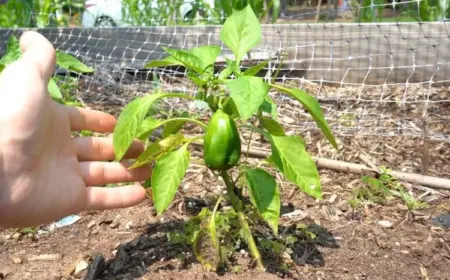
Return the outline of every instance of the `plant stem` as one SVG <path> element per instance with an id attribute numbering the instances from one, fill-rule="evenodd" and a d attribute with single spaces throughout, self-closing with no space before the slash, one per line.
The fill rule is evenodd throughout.
<path id="1" fill-rule="evenodd" d="M 264 271 L 265 269 L 262 260 L 261 256 L 255 242 L 250 228 L 245 216 L 243 212 L 242 201 L 239 199 L 234 190 L 235 188 L 234 184 L 227 170 L 220 171 L 220 176 L 223 178 L 226 185 L 228 194 L 229 194 L 234 211 L 238 214 L 239 221 L 242 227 L 244 233 L 244 237 L 246 242 L 249 247 L 250 252 L 257 263 L 260 270 Z"/>

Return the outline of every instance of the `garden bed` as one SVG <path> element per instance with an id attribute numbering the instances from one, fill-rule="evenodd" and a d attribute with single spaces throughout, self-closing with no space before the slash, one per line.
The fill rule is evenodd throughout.
<path id="1" fill-rule="evenodd" d="M 414 197 L 428 202 L 426 209 L 410 210 L 400 198 L 392 197 L 380 204 L 370 200 L 361 202 L 358 207 L 347 202 L 355 197 L 353 191 L 364 186 L 362 175 L 339 172 L 321 168 L 320 173 L 324 197 L 323 201 L 317 201 L 299 191 L 296 186 L 284 180 L 280 187 L 283 205 L 280 222 L 280 235 L 297 238 L 291 251 L 282 257 L 274 255 L 277 247 L 261 248 L 267 272 L 258 272 L 244 245 L 228 260 L 227 269 L 215 273 L 206 271 L 196 260 L 189 246 L 171 243 L 167 236 L 181 228 L 205 205 L 211 209 L 214 205 L 213 195 L 224 192 L 224 186 L 200 162 L 201 149 L 192 148 L 192 155 L 197 164 L 192 164 L 171 206 L 162 216 L 157 216 L 150 200 L 132 208 L 80 213 L 81 219 L 72 225 L 40 234 L 13 234 L 12 230 L 0 231 L 0 279 L 62 279 L 70 273 L 72 278 L 87 279 L 279 279 L 447 279 L 450 274 L 450 234 L 443 223 L 437 223 L 435 218 L 450 212 L 450 191 L 403 184 Z M 397 131 L 398 121 L 407 118 L 412 131 L 420 126 L 421 110 L 413 105 L 400 105 L 389 103 L 368 108 L 367 104 L 350 101 L 340 103 L 338 98 L 323 100 L 323 105 L 341 149 L 336 152 L 319 131 L 303 124 L 310 122 L 295 101 L 276 99 L 279 107 L 279 119 L 288 132 L 300 133 L 307 144 L 307 149 L 313 156 L 363 164 L 359 156 L 364 151 L 374 163 L 398 171 L 421 173 L 423 137 L 405 134 L 382 135 L 377 130 L 369 131 L 381 123 L 391 131 Z M 123 81 L 121 88 L 105 88 L 100 85 L 86 85 L 84 81 L 75 93 L 87 106 L 118 115 L 123 106 L 136 96 L 144 94 L 148 88 Z M 428 175 L 450 179 L 450 143 L 436 139 L 429 141 Z M 449 103 L 433 103 L 430 118 L 441 125 L 430 129 L 445 135 L 450 135 L 450 129 L 442 118 L 450 114 Z M 354 119 L 340 118 L 346 107 L 351 112 L 367 112 L 356 117 L 361 122 L 368 120 L 367 110 L 372 110 L 371 115 L 383 116 L 366 128 L 351 123 Z M 172 104 L 160 104 L 167 111 L 187 110 L 188 104 L 180 101 Z M 261 141 L 259 135 L 253 135 L 252 147 L 261 150 L 268 149 L 268 143 Z M 74 276 L 72 269 L 84 259 L 91 267 Z M 165 81 L 172 88 L 185 85 L 183 79 Z M 392 91 L 389 96 L 395 101 L 403 97 L 404 91 Z M 435 96 L 448 96 L 447 89 L 432 89 Z M 184 133 L 194 134 L 199 132 L 186 123 Z M 319 85 L 309 85 L 309 91 L 317 94 Z M 339 91 L 327 87 L 327 94 L 331 95 Z M 362 129 L 359 133 L 345 127 Z M 50 255 L 41 260 L 32 257 Z M 265 236 L 263 230 L 256 238 Z M 342 112 L 334 117 L 332 112 Z M 344 92 L 351 95 L 351 88 Z M 90 277 L 97 271 L 98 277 Z"/>

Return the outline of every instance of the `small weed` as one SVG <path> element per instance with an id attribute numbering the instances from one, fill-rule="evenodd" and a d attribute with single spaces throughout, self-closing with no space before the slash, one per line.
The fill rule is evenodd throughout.
<path id="1" fill-rule="evenodd" d="M 390 174 L 390 170 L 383 167 L 380 167 L 382 172 L 378 178 L 367 176 L 363 176 L 361 179 L 365 186 L 353 190 L 353 197 L 348 200 L 349 205 L 355 210 L 361 207 L 364 201 L 369 201 L 373 203 L 384 205 L 390 200 L 396 197 L 400 198 L 405 204 L 410 211 L 426 208 L 428 203 L 418 200 L 406 190 L 402 184 L 393 176 Z"/>

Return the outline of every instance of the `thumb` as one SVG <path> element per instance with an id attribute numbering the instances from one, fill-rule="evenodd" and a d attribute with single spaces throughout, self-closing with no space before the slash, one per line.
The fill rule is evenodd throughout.
<path id="1" fill-rule="evenodd" d="M 46 110 L 51 99 L 47 90 L 48 83 L 54 71 L 54 66 L 56 58 L 54 49 L 48 40 L 41 35 L 35 32 L 26 32 L 21 37 L 20 42 L 20 46 L 23 53 L 20 59 L 8 65 L 0 74 L 0 123 L 4 129 L 12 129 L 16 131 L 28 132 L 28 134 L 34 133 L 40 127 L 35 123 L 38 123 L 44 112 L 49 113 Z"/>
<path id="2" fill-rule="evenodd" d="M 55 70 L 56 56 L 56 51 L 52 45 L 45 37 L 38 33 L 33 31 L 24 32 L 20 39 L 20 44 L 21 50 L 23 54 L 21 58 L 23 60 L 37 68 L 41 76 L 44 80 L 46 84 L 48 83 Z"/>

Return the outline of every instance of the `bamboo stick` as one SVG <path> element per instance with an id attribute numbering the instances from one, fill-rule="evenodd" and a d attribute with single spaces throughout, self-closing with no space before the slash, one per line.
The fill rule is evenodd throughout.
<path id="1" fill-rule="evenodd" d="M 435 189 L 439 189 L 450 190 L 450 179 L 442 178 L 414 173 L 401 172 L 392 170 L 390 174 L 401 181 L 428 187 Z M 328 169 L 336 171 L 354 174 L 370 174 L 377 175 L 378 171 L 365 165 L 323 158 L 319 158 L 312 156 L 313 159 L 318 167 L 319 168 Z M 257 158 L 266 158 L 271 155 L 271 151 L 251 147 L 248 151 L 248 155 Z M 203 146 L 203 142 L 201 140 L 191 143 L 194 145 Z M 160 132 L 155 130 L 154 135 L 159 136 Z M 247 152 L 247 147 L 243 145 L 242 150 Z"/>

